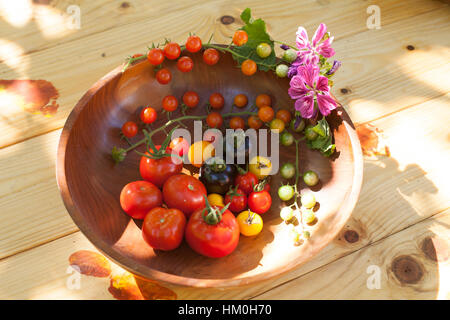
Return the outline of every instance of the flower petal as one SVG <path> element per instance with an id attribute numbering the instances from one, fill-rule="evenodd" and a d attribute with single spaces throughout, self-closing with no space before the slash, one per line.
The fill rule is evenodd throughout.
<path id="1" fill-rule="evenodd" d="M 319 68 L 317 65 L 313 64 L 306 64 L 308 65 L 300 66 L 298 68 L 298 75 L 302 78 L 304 83 L 312 88 L 314 88 L 314 83 L 316 82 L 319 75 Z"/>
<path id="2" fill-rule="evenodd" d="M 336 101 L 328 94 L 317 94 L 317 99 L 318 107 L 322 115 L 326 116 L 330 114 L 332 110 L 336 109 Z"/>
<path id="3" fill-rule="evenodd" d="M 317 43 L 319 43 L 321 39 L 322 39 L 325 34 L 327 30 L 327 26 L 325 24 L 321 23 L 317 29 L 312 39 L 312 46 L 315 47 L 316 47 Z"/>
<path id="4" fill-rule="evenodd" d="M 315 116 L 317 112 L 314 107 L 314 100 L 312 95 L 306 95 L 301 98 L 296 100 L 295 105 L 295 109 L 301 113 L 302 118 L 311 118 Z"/>
<path id="5" fill-rule="evenodd" d="M 309 47 L 309 41 L 307 32 L 305 28 L 301 27 L 299 27 L 297 32 L 296 35 L 296 44 L 299 49 L 301 49 Z"/>

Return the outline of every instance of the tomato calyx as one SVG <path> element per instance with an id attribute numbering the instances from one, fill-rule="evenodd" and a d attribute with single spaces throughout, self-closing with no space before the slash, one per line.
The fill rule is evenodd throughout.
<path id="1" fill-rule="evenodd" d="M 177 154 L 172 152 L 168 152 L 169 148 L 168 147 L 171 140 L 172 132 L 180 126 L 175 126 L 169 133 L 159 148 L 155 146 L 151 138 L 150 134 L 147 130 L 143 129 L 143 132 L 146 138 L 146 150 L 149 152 L 143 153 L 136 151 L 135 152 L 140 155 L 148 158 L 157 160 L 166 157 L 177 157 L 183 159 Z"/>
<path id="2" fill-rule="evenodd" d="M 253 191 L 256 192 L 260 192 L 264 190 L 265 190 L 265 186 L 269 183 L 269 180 L 268 179 L 264 179 L 262 180 L 257 184 L 253 186 Z"/>
<path id="3" fill-rule="evenodd" d="M 229 203 L 222 208 L 215 206 L 211 206 L 208 201 L 207 196 L 204 195 L 206 207 L 203 209 L 202 216 L 204 221 L 209 225 L 215 225 L 219 223 L 222 219 L 222 216 L 224 213 L 228 208 L 230 204 L 231 203 Z"/>
<path id="4" fill-rule="evenodd" d="M 244 221 L 249 225 L 251 225 L 252 224 L 255 217 L 256 213 L 252 211 L 249 208 L 248 211 L 248 216 L 246 220 Z"/>
<path id="5" fill-rule="evenodd" d="M 230 204 L 234 196 L 235 197 L 239 197 L 244 196 L 244 194 L 240 194 L 237 190 L 238 190 L 238 186 L 232 187 L 231 185 L 230 188 L 228 192 L 225 194 L 228 195 L 230 198 Z"/>

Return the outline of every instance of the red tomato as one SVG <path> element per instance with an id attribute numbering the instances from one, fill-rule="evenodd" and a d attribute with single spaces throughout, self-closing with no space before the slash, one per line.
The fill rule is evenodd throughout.
<path id="1" fill-rule="evenodd" d="M 172 77 L 171 73 L 168 69 L 165 68 L 159 69 L 156 74 L 156 78 L 159 83 L 162 84 L 167 84 L 171 81 Z"/>
<path id="2" fill-rule="evenodd" d="M 122 208 L 127 214 L 136 219 L 143 219 L 150 210 L 154 208 L 162 205 L 162 195 L 160 190 L 153 184 L 147 181 L 135 181 L 127 184 L 122 190 L 120 196 L 120 203 Z"/>
<path id="3" fill-rule="evenodd" d="M 153 65 L 157 65 L 161 64 L 164 60 L 164 54 L 162 49 L 156 48 L 152 48 L 148 53 L 147 58 L 149 62 Z"/>
<path id="4" fill-rule="evenodd" d="M 125 122 L 122 127 L 122 132 L 127 138 L 131 138 L 135 136 L 136 135 L 138 131 L 138 127 L 136 123 L 132 121 L 127 121 L 129 122 Z"/>
<path id="5" fill-rule="evenodd" d="M 180 210 L 188 217 L 195 211 L 205 207 L 205 198 L 207 194 L 205 186 L 196 178 L 183 174 L 177 174 L 172 176 L 164 183 L 163 190 L 163 199 L 167 206 L 171 208 L 176 208 Z"/>
<path id="6" fill-rule="evenodd" d="M 239 189 L 236 189 L 233 193 L 233 191 L 227 193 L 224 200 L 224 204 L 226 205 L 230 202 L 229 210 L 233 212 L 234 213 L 239 213 L 243 211 L 247 208 L 247 197 L 243 191 Z"/>
<path id="7" fill-rule="evenodd" d="M 221 109 L 224 105 L 224 97 L 219 93 L 212 93 L 209 98 L 209 102 L 212 108 L 217 109 Z"/>
<path id="8" fill-rule="evenodd" d="M 164 48 L 164 56 L 169 59 L 173 60 L 178 58 L 179 57 L 181 53 L 181 49 L 179 45 L 177 43 L 173 42 L 170 42 L 166 44 Z"/>
<path id="9" fill-rule="evenodd" d="M 160 207 L 156 207 L 149 211 L 145 218 L 142 227 L 143 238 L 152 248 L 167 251 L 175 249 L 180 245 L 183 239 L 186 222 L 186 217 L 179 209 L 168 209 Z"/>
<path id="10" fill-rule="evenodd" d="M 169 112 L 172 112 L 176 110 L 178 106 L 178 101 L 175 96 L 170 95 L 163 97 L 162 103 L 163 109 Z"/>
<path id="11" fill-rule="evenodd" d="M 161 188 L 166 181 L 172 176 L 181 172 L 184 164 L 180 161 L 172 160 L 172 157 L 163 157 L 159 159 L 151 159 L 142 155 L 140 162 L 140 173 L 143 179 L 151 182 L 159 188 Z M 145 153 L 148 154 L 148 152 Z"/>
<path id="12" fill-rule="evenodd" d="M 190 146 L 186 139 L 182 138 L 183 137 L 179 137 L 174 139 L 170 142 L 169 147 L 174 153 L 179 155 L 180 157 L 187 153 L 189 149 L 189 145 Z"/>
<path id="13" fill-rule="evenodd" d="M 188 222 L 185 232 L 185 239 L 191 248 L 198 253 L 211 258 L 219 258 L 227 255 L 234 251 L 238 244 L 240 231 L 237 221 L 233 214 L 228 209 L 223 213 L 220 221 L 214 225 L 208 224 L 204 219 L 204 209 L 202 208 L 193 213 Z M 218 209 L 223 209 L 220 207 L 212 207 Z"/>
<path id="14" fill-rule="evenodd" d="M 196 92 L 192 91 L 187 91 L 183 96 L 183 103 L 190 108 L 193 108 L 197 106 L 199 102 L 199 96 Z"/>
<path id="15" fill-rule="evenodd" d="M 188 38 L 185 45 L 187 51 L 194 53 L 199 51 L 202 47 L 202 43 L 201 39 L 197 36 L 194 35 L 189 37 Z"/>
<path id="16" fill-rule="evenodd" d="M 264 190 L 257 192 L 253 192 L 249 195 L 248 200 L 248 206 L 250 210 L 259 214 L 265 213 L 266 212 L 270 209 L 272 202 L 271 196 L 270 195 L 268 191 Z"/>
<path id="17" fill-rule="evenodd" d="M 251 172 L 246 172 L 248 173 L 238 175 L 235 180 L 235 185 L 246 194 L 248 195 L 253 192 L 253 187 L 258 184 L 259 181 L 256 175 Z"/>
<path id="18" fill-rule="evenodd" d="M 216 49 L 212 48 L 209 48 L 205 50 L 203 54 L 203 60 L 206 64 L 211 65 L 215 65 L 219 60 L 219 53 Z"/>
<path id="19" fill-rule="evenodd" d="M 188 56 L 184 56 L 177 60 L 177 68 L 182 72 L 188 72 L 192 70 L 194 65 L 194 64 L 193 60 L 189 57 Z"/>
<path id="20" fill-rule="evenodd" d="M 241 117 L 236 116 L 236 117 L 231 118 L 229 122 L 229 126 L 230 128 L 235 130 L 240 129 L 245 129 L 245 120 Z"/>
<path id="21" fill-rule="evenodd" d="M 157 114 L 156 110 L 151 107 L 147 107 L 141 110 L 140 117 L 141 121 L 147 124 L 150 124 L 154 122 L 157 118 Z"/>
<path id="22" fill-rule="evenodd" d="M 207 116 L 206 121 L 207 125 L 211 128 L 219 128 L 221 127 L 223 123 L 223 119 L 220 113 L 216 112 L 212 112 Z"/>
<path id="23" fill-rule="evenodd" d="M 246 31 L 242 30 L 237 30 L 234 34 L 232 39 L 233 43 L 237 46 L 241 46 L 248 42 L 248 35 Z"/>

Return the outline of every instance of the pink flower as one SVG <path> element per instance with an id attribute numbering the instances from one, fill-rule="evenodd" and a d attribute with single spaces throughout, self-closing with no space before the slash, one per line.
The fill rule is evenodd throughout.
<path id="1" fill-rule="evenodd" d="M 299 49 L 298 53 L 302 64 L 307 64 L 311 63 L 315 64 L 319 62 L 319 54 L 326 58 L 332 57 L 335 53 L 334 49 L 330 47 L 334 37 L 326 37 L 327 29 L 326 25 L 322 23 L 317 29 L 312 39 L 312 42 L 309 42 L 307 31 L 302 27 L 298 28 L 296 40 L 296 44 Z M 325 40 L 323 40 L 325 36 Z"/>
<path id="2" fill-rule="evenodd" d="M 321 76 L 319 66 L 312 64 L 298 66 L 297 72 L 298 71 L 297 75 L 293 76 L 290 82 L 290 87 L 288 91 L 289 94 L 292 99 L 296 100 L 295 105 L 295 109 L 298 110 L 303 118 L 314 118 L 317 114 L 317 108 L 315 108 L 315 102 L 317 102 L 318 109 L 323 116 L 329 115 L 332 110 L 336 108 L 336 102 L 330 95 L 329 91 L 328 80 L 325 76 Z"/>

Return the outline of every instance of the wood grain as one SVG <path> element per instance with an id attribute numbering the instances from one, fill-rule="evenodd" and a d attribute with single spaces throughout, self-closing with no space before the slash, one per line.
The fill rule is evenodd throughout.
<path id="1" fill-rule="evenodd" d="M 442 76 L 448 65 L 448 50 L 441 46 L 448 45 L 441 32 L 449 28 L 447 21 L 448 9 L 438 2 L 430 2 L 417 12 L 409 3 L 390 5 L 387 0 L 385 10 L 390 17 L 392 9 L 405 19 L 391 24 L 383 25 L 383 29 L 363 32 L 363 36 L 352 32 L 365 30 L 365 4 L 361 3 L 357 10 L 349 9 L 354 3 L 340 6 L 336 3 L 326 11 L 324 6 L 320 6 L 310 13 L 304 6 L 299 6 L 296 1 L 287 3 L 286 7 L 262 4 L 256 7 L 253 13 L 266 19 L 274 38 L 293 43 L 295 29 L 299 20 L 312 33 L 316 25 L 324 19 L 323 13 L 328 12 L 332 17 L 340 11 L 339 19 L 334 22 L 327 22 L 332 33 L 339 36 L 342 22 L 350 32 L 349 36 L 336 41 L 337 59 L 343 59 L 344 65 L 336 78 L 339 88 L 335 89 L 339 99 L 343 98 L 352 117 L 372 100 L 370 118 L 363 112 L 359 117 L 364 121 L 392 112 L 398 108 L 400 98 L 411 99 L 404 93 L 405 89 L 397 84 L 407 81 L 409 92 L 422 94 L 409 101 L 408 105 L 421 102 L 442 94 L 440 89 L 446 81 Z M 229 11 L 235 16 L 240 10 L 224 4 L 220 5 L 209 2 L 197 7 L 190 7 L 183 11 L 183 19 L 179 19 L 179 11 L 170 12 L 162 17 L 138 21 L 87 36 L 26 55 L 20 66 L 29 65 L 24 72 L 26 77 L 33 79 L 47 79 L 60 91 L 59 111 L 51 120 L 26 113 L 20 108 L 14 106 L 0 110 L 3 132 L 0 138 L 0 148 L 61 127 L 76 102 L 92 83 L 111 70 L 126 56 L 143 50 L 152 41 L 162 41 L 165 36 L 170 35 L 173 40 L 183 42 L 187 34 L 185 21 L 189 21 L 189 30 L 193 30 L 204 39 L 209 38 L 211 32 L 214 32 L 214 42 L 227 43 L 233 31 L 239 24 L 235 24 L 224 26 L 219 19 L 222 14 Z M 437 90 L 432 86 L 422 86 L 419 80 L 412 79 L 409 69 L 403 72 L 384 62 L 391 61 L 392 56 L 400 56 L 409 52 L 406 63 L 415 67 L 412 74 L 425 73 Z M 0 78 L 14 79 L 22 76 L 5 64 L 1 64 L 0 69 Z M 342 85 L 355 95 L 351 102 L 345 97 L 338 96 Z M 404 48 L 411 43 L 420 43 L 416 52 L 410 52 Z M 411 40 L 406 44 L 395 40 L 395 34 L 402 34 L 403 38 Z M 282 10 L 290 15 L 281 14 L 281 20 L 271 15 Z M 384 92 L 383 100 L 378 103 L 375 97 Z M 433 27 L 436 21 L 443 25 L 439 30 Z M 387 91 L 385 84 L 390 83 L 391 79 L 396 79 Z M 433 81 L 435 71 L 442 81 Z M 424 57 L 421 50 L 432 53 Z M 271 12 L 265 16 L 262 7 Z M 197 19 L 199 14 L 203 14 L 206 19 Z M 72 69 L 67 74 L 68 60 Z M 376 42 L 368 41 L 372 36 L 376 38 Z M 377 76 L 375 81 L 367 81 L 373 79 L 374 71 Z M 120 46 L 115 44 L 117 39 L 121 39 Z M 174 21 L 169 25 L 165 24 L 166 20 Z M 376 55 L 380 55 L 380 59 L 372 59 Z M 436 5 L 441 9 L 432 11 Z M 391 75 L 391 69 L 397 73 Z M 152 30 L 150 37 L 147 30 Z M 106 42 L 114 45 L 105 46 Z M 361 84 L 364 88 L 358 89 Z M 321 13 L 317 15 L 319 8 Z"/>

